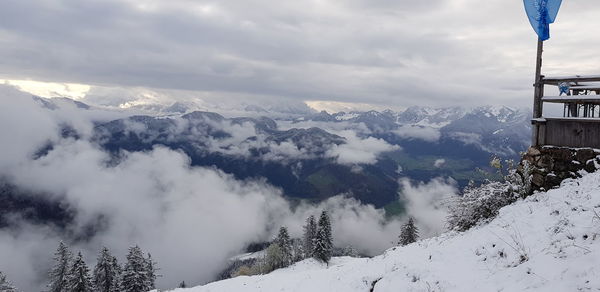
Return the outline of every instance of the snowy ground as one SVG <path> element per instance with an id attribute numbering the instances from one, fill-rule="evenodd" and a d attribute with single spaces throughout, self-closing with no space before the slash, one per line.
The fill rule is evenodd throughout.
<path id="1" fill-rule="evenodd" d="M 464 233 L 452 232 L 404 247 L 392 248 L 381 255 L 370 259 L 334 258 L 328 267 L 311 259 L 296 264 L 289 268 L 275 271 L 268 275 L 248 277 L 244 276 L 192 288 L 174 290 L 183 292 L 236 291 L 464 291 L 600 291 L 600 207 L 600 173 L 586 175 L 579 180 L 566 180 L 559 189 L 535 195 L 504 208 L 495 220 Z"/>

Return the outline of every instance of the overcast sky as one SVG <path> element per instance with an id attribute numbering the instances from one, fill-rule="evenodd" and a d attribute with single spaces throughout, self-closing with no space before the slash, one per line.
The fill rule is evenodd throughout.
<path id="1" fill-rule="evenodd" d="M 529 106 L 531 102 L 536 38 L 526 18 L 521 0 L 307 0 L 299 1 L 243 0 L 200 1 L 184 0 L 102 0 L 94 1 L 72 0 L 2 0 L 0 12 L 0 79 L 32 80 L 77 83 L 108 87 L 188 90 L 206 96 L 244 100 L 268 98 L 285 100 L 341 102 L 374 105 L 378 107 L 402 107 L 421 104 L 435 106 L 487 104 Z M 552 38 L 546 43 L 545 70 L 547 74 L 592 74 L 600 61 L 597 51 L 600 41 L 594 34 L 600 23 L 600 6 L 589 0 L 566 0 L 551 31 Z"/>

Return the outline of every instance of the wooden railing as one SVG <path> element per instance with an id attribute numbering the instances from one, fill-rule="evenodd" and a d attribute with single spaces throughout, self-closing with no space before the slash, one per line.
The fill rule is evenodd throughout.
<path id="1" fill-rule="evenodd" d="M 542 76 L 542 82 L 543 84 L 552 85 L 557 85 L 562 82 L 570 82 L 574 83 L 585 82 L 600 82 L 600 75 L 593 75 L 587 76 L 575 75 L 573 76 L 549 77 Z"/>

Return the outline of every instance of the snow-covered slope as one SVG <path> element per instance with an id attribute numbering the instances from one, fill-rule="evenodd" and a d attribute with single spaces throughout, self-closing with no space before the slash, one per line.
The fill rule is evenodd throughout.
<path id="1" fill-rule="evenodd" d="M 565 181 L 559 189 L 537 194 L 502 209 L 499 216 L 488 224 L 481 225 L 463 233 L 451 232 L 404 247 L 391 248 L 382 255 L 370 259 L 334 258 L 328 267 L 313 260 L 306 260 L 286 269 L 278 270 L 267 275 L 248 277 L 244 276 L 178 291 L 197 292 L 222 291 L 447 291 L 600 291 L 600 205 L 600 173 L 585 175 L 582 179 Z"/>

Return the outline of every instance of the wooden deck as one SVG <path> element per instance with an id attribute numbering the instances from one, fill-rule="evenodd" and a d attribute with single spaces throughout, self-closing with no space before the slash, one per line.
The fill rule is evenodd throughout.
<path id="1" fill-rule="evenodd" d="M 600 117 L 595 117 L 600 104 L 600 95 L 597 94 L 600 89 L 600 75 L 588 76 L 577 76 L 549 77 L 540 76 L 539 80 L 534 85 L 536 89 L 534 99 L 534 114 L 532 122 L 533 127 L 533 146 L 543 146 L 550 145 L 554 146 L 578 148 L 588 147 L 600 149 Z M 544 103 L 562 103 L 565 105 L 564 118 L 547 118 L 542 115 Z M 546 96 L 544 93 L 544 85 L 552 85 L 557 86 L 562 83 L 566 83 L 570 85 L 569 92 L 572 95 L 556 96 Z"/>
<path id="2" fill-rule="evenodd" d="M 585 103 L 596 104 L 600 104 L 600 95 L 571 95 L 569 96 L 544 96 L 542 99 L 543 102 L 554 103 L 574 103 L 581 104 Z"/>

